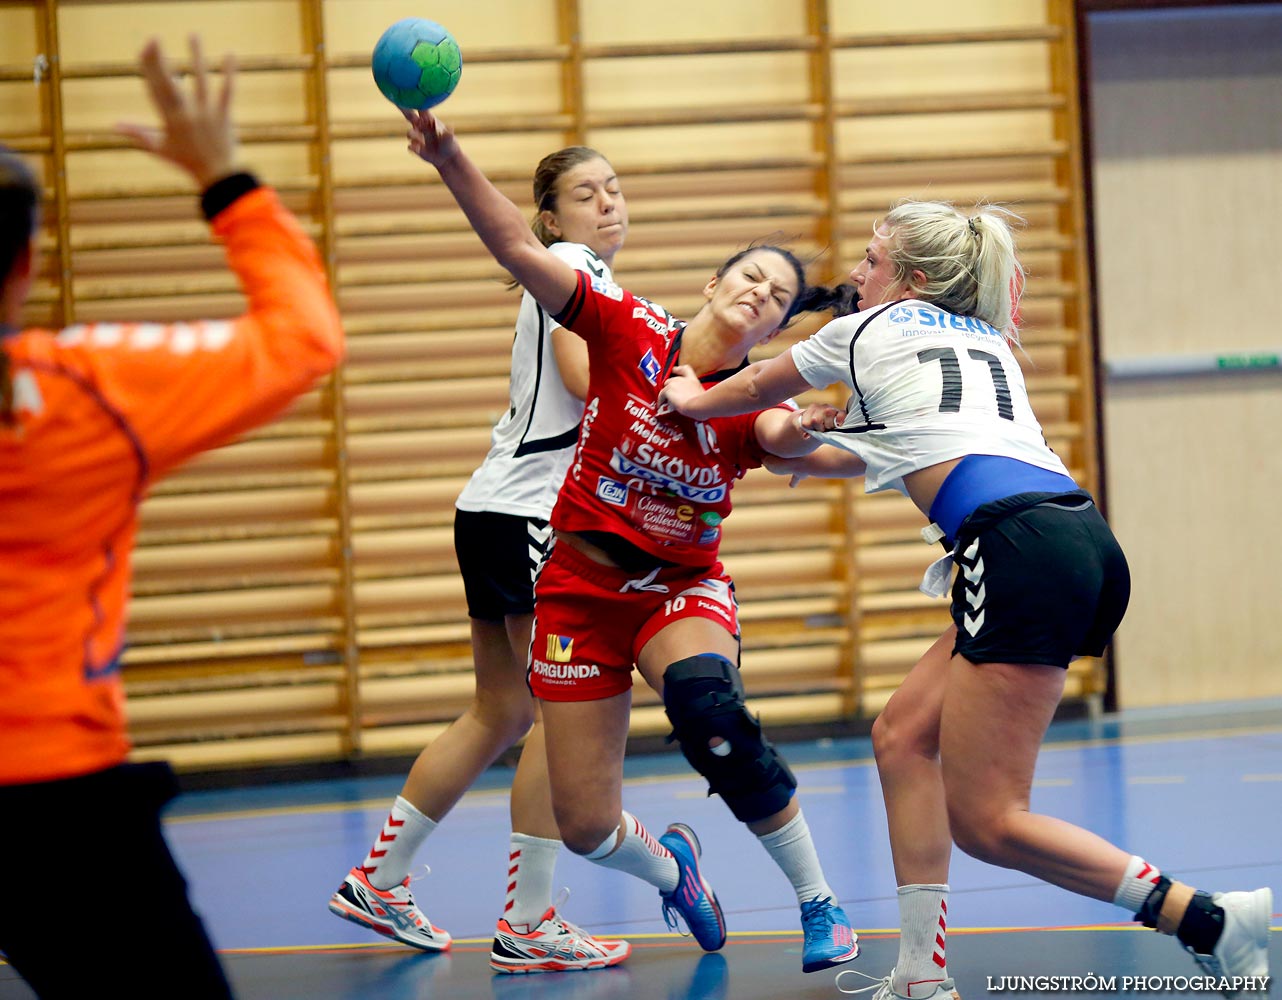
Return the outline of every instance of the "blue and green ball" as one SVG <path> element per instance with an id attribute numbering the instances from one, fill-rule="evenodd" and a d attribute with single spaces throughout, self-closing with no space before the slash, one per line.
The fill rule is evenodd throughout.
<path id="1" fill-rule="evenodd" d="M 435 22 L 420 18 L 405 18 L 391 25 L 382 35 L 374 47 L 371 62 L 374 79 L 380 91 L 393 103 L 402 108 L 420 110 L 431 108 L 445 100 L 454 90 L 461 76 L 462 58 L 458 43 L 447 30 Z"/>

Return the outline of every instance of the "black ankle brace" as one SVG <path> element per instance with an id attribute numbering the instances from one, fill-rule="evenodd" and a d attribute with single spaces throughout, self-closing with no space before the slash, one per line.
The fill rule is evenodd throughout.
<path id="1" fill-rule="evenodd" d="M 1158 916 L 1171 885 L 1171 879 L 1161 874 L 1157 883 L 1133 918 L 1133 921 L 1140 922 L 1146 927 L 1156 929 Z"/>
<path id="2" fill-rule="evenodd" d="M 1176 933 L 1177 939 L 1198 954 L 1210 955 L 1218 942 L 1224 927 L 1225 915 L 1223 908 L 1213 903 L 1211 895 L 1203 891 L 1198 891 L 1194 895 Z"/>
<path id="3" fill-rule="evenodd" d="M 1177 939 L 1198 954 L 1210 955 L 1218 941 L 1223 930 L 1225 918 L 1223 909 L 1212 902 L 1211 895 L 1203 891 L 1197 891 L 1193 895 L 1176 931 Z M 1158 918 L 1171 886 L 1171 880 L 1163 874 L 1133 919 L 1147 927 L 1157 929 Z"/>

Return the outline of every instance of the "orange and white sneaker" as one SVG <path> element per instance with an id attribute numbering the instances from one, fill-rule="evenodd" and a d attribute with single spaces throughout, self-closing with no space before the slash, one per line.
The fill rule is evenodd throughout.
<path id="1" fill-rule="evenodd" d="M 554 906 L 546 911 L 537 925 L 525 933 L 515 931 L 505 918 L 498 921 L 490 959 L 490 968 L 499 973 L 554 972 L 606 968 L 622 962 L 632 953 L 628 941 L 597 938 L 561 917 Z"/>
<path id="2" fill-rule="evenodd" d="M 355 866 L 329 900 L 328 909 L 336 915 L 421 950 L 435 952 L 449 951 L 452 937 L 445 931 L 434 926 L 418 908 L 409 889 L 410 878 L 387 890 L 380 890 L 370 884 L 364 872 Z"/>

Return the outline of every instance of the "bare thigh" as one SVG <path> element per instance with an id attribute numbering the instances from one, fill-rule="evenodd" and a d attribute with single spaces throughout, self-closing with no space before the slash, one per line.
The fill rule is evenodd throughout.
<path id="1" fill-rule="evenodd" d="M 971 822 L 982 823 L 985 816 L 998 816 L 1010 809 L 1027 810 L 1036 761 L 1043 738 L 1062 694 L 1066 672 L 1058 667 L 1030 664 L 974 664 L 957 655 L 952 662 L 942 715 L 940 737 L 942 768 L 950 815 L 959 813 Z"/>
<path id="2" fill-rule="evenodd" d="M 631 690 L 609 698 L 580 702 L 541 701 L 553 809 L 563 841 L 570 850 L 583 855 L 594 850 L 618 827 L 622 812 L 622 768 L 630 716 Z"/>
<path id="3" fill-rule="evenodd" d="M 690 618 L 677 621 L 656 633 L 639 652 L 637 667 L 649 686 L 662 696 L 663 690 L 663 675 L 669 664 L 685 658 L 703 653 L 719 654 L 737 665 L 739 654 L 739 643 L 737 638 L 712 621 L 704 618 Z"/>

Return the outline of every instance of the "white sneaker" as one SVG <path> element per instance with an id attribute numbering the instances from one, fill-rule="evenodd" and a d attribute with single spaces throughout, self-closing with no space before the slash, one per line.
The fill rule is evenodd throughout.
<path id="1" fill-rule="evenodd" d="M 876 991 L 870 1000 L 962 1000 L 955 987 L 954 980 L 950 978 L 935 983 L 933 990 L 929 992 L 924 991 L 929 984 L 922 984 L 923 991 L 907 997 L 894 991 L 891 984 L 894 973 L 893 968 L 890 975 L 883 978 L 869 976 L 854 969 L 844 969 L 836 975 L 836 984 L 839 991 L 846 994 L 855 994 Z M 854 989 L 845 989 L 841 983 L 842 976 L 854 976 L 871 981 L 871 985 Z"/>
<path id="2" fill-rule="evenodd" d="M 554 906 L 546 911 L 538 924 L 526 933 L 516 932 L 505 918 L 498 921 L 489 964 L 495 972 L 512 973 L 554 972 L 605 968 L 623 962 L 632 953 L 628 941 L 597 938 L 561 917 Z"/>
<path id="3" fill-rule="evenodd" d="M 370 884 L 365 874 L 358 866 L 350 871 L 337 891 L 331 897 L 327 908 L 336 915 L 422 950 L 435 952 L 448 951 L 451 945 L 451 936 L 443 930 L 434 926 L 418 908 L 409 889 L 409 876 L 400 884 L 386 890 L 377 889 Z"/>
<path id="4" fill-rule="evenodd" d="M 1266 887 L 1249 892 L 1214 893 L 1211 902 L 1223 908 L 1225 915 L 1224 927 L 1211 955 L 1198 954 L 1186 946 L 1197 962 L 1205 971 L 1217 977 L 1262 976 L 1268 974 L 1268 941 L 1273 910 L 1272 890 Z"/>

